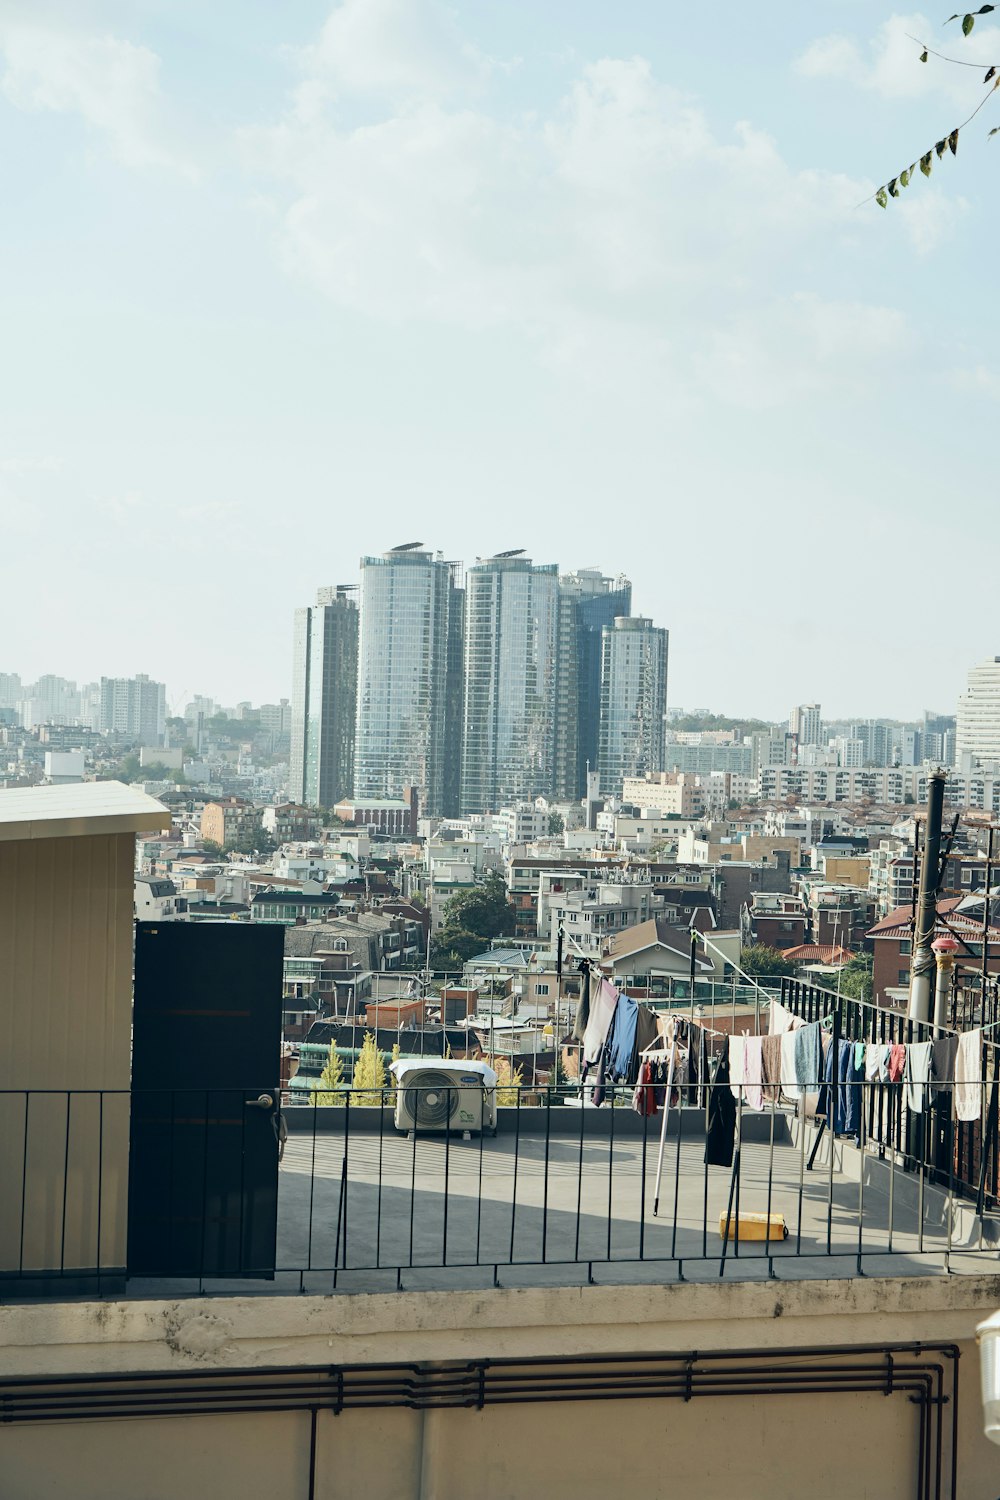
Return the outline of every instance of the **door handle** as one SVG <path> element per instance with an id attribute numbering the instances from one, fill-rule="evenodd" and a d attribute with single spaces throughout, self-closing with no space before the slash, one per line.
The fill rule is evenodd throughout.
<path id="1" fill-rule="evenodd" d="M 274 1101 L 270 1094 L 262 1093 L 257 1098 L 245 1100 L 245 1106 L 266 1110 L 273 1108 Z"/>

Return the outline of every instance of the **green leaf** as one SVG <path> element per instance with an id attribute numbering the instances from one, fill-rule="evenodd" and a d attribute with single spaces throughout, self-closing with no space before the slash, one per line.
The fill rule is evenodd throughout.
<path id="1" fill-rule="evenodd" d="M 875 200 L 884 210 L 887 206 L 888 199 L 886 189 L 885 187 L 881 187 L 875 195 Z"/>
<path id="2" fill-rule="evenodd" d="M 991 66 L 985 75 L 984 82 L 989 82 L 995 75 L 997 71 L 996 66 Z"/>
<path id="3" fill-rule="evenodd" d="M 956 13 L 947 18 L 945 24 L 947 24 L 954 20 L 959 18 L 960 13 Z"/>
<path id="4" fill-rule="evenodd" d="M 931 176 L 932 169 L 932 152 L 928 151 L 925 155 L 921 157 L 920 164 L 920 171 L 927 177 Z"/>
<path id="5" fill-rule="evenodd" d="M 967 14 L 963 17 L 962 26 L 963 34 L 967 37 L 974 28 L 975 20 L 973 14 Z"/>
<path id="6" fill-rule="evenodd" d="M 923 63 L 927 63 L 928 59 L 928 52 L 925 48 L 920 55 L 919 60 Z"/>
<path id="7" fill-rule="evenodd" d="M 897 185 L 897 178 L 894 177 L 887 182 L 887 190 L 890 196 L 894 198 L 898 197 L 899 193 Z"/>
<path id="8" fill-rule="evenodd" d="M 999 133 L 1000 133 L 1000 126 L 995 127 L 988 132 L 988 138 Z"/>
<path id="9" fill-rule="evenodd" d="M 952 131 L 948 138 L 948 145 L 953 155 L 957 154 L 959 131 L 957 127 L 956 129 Z"/>
<path id="10" fill-rule="evenodd" d="M 934 148 L 939 159 L 941 159 L 947 147 L 947 138 L 942 138 L 936 143 Z"/>
<path id="11" fill-rule="evenodd" d="M 996 5 L 992 3 L 982 5 L 976 14 L 980 15 L 984 15 L 992 12 L 996 9 Z"/>
<path id="12" fill-rule="evenodd" d="M 904 169 L 899 176 L 899 183 L 900 187 L 904 188 L 908 187 L 910 180 L 910 175 L 911 169 Z"/>

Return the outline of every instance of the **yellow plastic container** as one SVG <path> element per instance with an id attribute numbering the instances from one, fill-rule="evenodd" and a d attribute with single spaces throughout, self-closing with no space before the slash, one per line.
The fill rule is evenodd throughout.
<path id="1" fill-rule="evenodd" d="M 783 1215 L 771 1213 L 770 1218 L 766 1213 L 742 1211 L 738 1216 L 734 1213 L 729 1226 L 729 1240 L 739 1239 L 744 1242 L 785 1240 L 788 1236 L 788 1229 Z M 721 1238 L 726 1238 L 726 1212 L 721 1212 L 719 1220 L 719 1233 Z"/>

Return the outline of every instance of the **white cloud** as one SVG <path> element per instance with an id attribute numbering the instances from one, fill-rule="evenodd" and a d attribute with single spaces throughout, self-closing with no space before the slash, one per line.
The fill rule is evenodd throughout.
<path id="1" fill-rule="evenodd" d="M 30 474 L 59 472 L 63 466 L 63 460 L 53 455 L 42 455 L 38 456 L 16 456 L 0 457 L 0 474 L 20 476 Z"/>
<path id="2" fill-rule="evenodd" d="M 954 370 L 950 377 L 950 383 L 956 389 L 964 393 L 984 396 L 993 400 L 1000 401 L 1000 372 L 982 364 L 970 368 Z"/>
<path id="3" fill-rule="evenodd" d="M 343 0 L 331 12 L 316 42 L 301 54 L 302 64 L 313 80 L 332 87 L 335 91 L 394 100 L 398 103 L 467 94 L 485 80 L 490 68 L 489 60 L 463 39 L 450 12 L 435 0 Z"/>
<path id="4" fill-rule="evenodd" d="M 55 23 L 0 16 L 0 58 L 4 64 L 0 87 L 9 101 L 19 109 L 77 114 L 123 164 L 133 167 L 168 167 L 190 177 L 198 175 L 190 162 L 183 159 L 171 142 L 159 82 L 159 58 L 150 49 L 111 35 L 88 35 Z"/>
<path id="5" fill-rule="evenodd" d="M 921 13 L 895 14 L 883 22 L 865 47 L 843 34 L 831 34 L 814 41 L 796 61 L 796 72 L 805 77 L 838 79 L 875 92 L 889 99 L 917 99 L 933 95 L 944 96 L 960 106 L 968 105 L 970 110 L 981 95 L 979 70 L 951 63 L 931 55 L 926 64 L 920 63 L 920 43 L 928 43 L 935 51 L 963 62 L 981 64 L 984 73 L 1000 52 L 1000 29 L 980 23 L 968 39 L 955 27 L 943 30 Z"/>
<path id="6" fill-rule="evenodd" d="M 901 215 L 909 239 L 916 252 L 922 256 L 931 254 L 952 238 L 957 225 L 970 209 L 969 201 L 963 197 L 949 198 L 942 191 L 927 190 L 899 197 L 891 207 Z M 918 177 L 918 183 L 923 186 L 923 179 Z"/>
<path id="7" fill-rule="evenodd" d="M 278 246 L 284 266 L 340 306 L 390 321 L 431 321 L 475 330 L 515 326 L 532 339 L 542 362 L 616 389 L 620 376 L 661 400 L 690 401 L 698 392 L 753 402 L 780 385 L 785 399 L 842 377 L 852 339 L 867 349 L 872 329 L 837 305 L 829 306 L 813 283 L 812 262 L 856 232 L 852 209 L 871 189 L 842 175 L 790 168 L 773 139 L 743 121 L 721 136 L 696 102 L 656 80 L 647 61 L 603 59 L 584 67 L 562 102 L 545 118 L 502 119 L 481 108 L 450 106 L 429 87 L 434 70 L 420 68 L 429 92 L 385 107 L 363 125 L 342 124 L 317 74 L 306 75 L 283 121 L 243 137 L 251 172 L 270 174 L 279 211 Z M 393 48 L 385 74 L 373 63 L 365 31 L 361 65 L 340 49 L 337 76 L 396 80 Z M 906 342 L 891 310 L 874 309 L 880 341 L 898 348 Z M 427 13 L 422 1 L 373 0 L 376 12 L 389 5 L 416 26 Z M 442 95 L 456 93 L 453 75 L 442 69 Z M 363 9 L 360 0 L 349 0 L 332 18 Z M 787 356 L 791 378 L 773 376 Z M 466 63 L 471 83 L 479 79 L 478 62 Z M 862 387 L 868 354 L 855 363 Z M 344 49 L 353 35 L 348 28 L 337 33 Z"/>

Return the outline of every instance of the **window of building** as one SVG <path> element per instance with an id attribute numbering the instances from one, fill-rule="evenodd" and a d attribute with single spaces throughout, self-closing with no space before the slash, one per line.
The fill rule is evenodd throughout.
<path id="1" fill-rule="evenodd" d="M 537 982 L 535 988 L 536 995 L 541 996 L 547 996 L 549 993 L 549 984 L 546 982 Z"/>
<path id="2" fill-rule="evenodd" d="M 905 987 L 909 982 L 910 973 L 908 968 L 898 970 L 898 978 L 897 982 L 900 987 Z"/>

